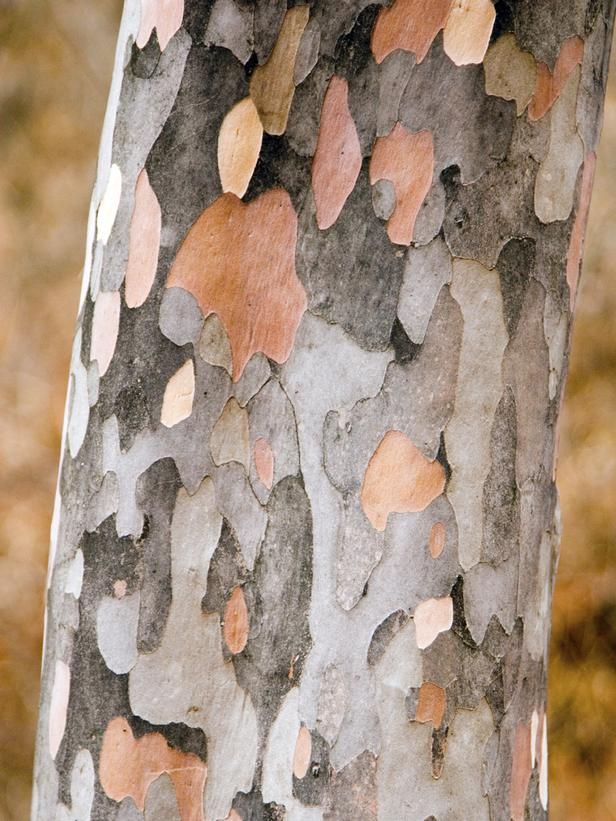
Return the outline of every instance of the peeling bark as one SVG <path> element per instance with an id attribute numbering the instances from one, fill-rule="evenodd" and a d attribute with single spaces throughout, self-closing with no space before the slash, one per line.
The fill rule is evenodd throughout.
<path id="1" fill-rule="evenodd" d="M 546 818 L 547 809 L 546 677 L 550 603 L 558 552 L 558 504 L 553 475 L 555 438 L 596 155 L 614 10 L 613 0 L 414 0 L 287 3 L 282 0 L 127 0 L 91 209 L 83 289 L 72 357 L 61 470 L 52 533 L 42 689 L 32 819 L 363 821 Z"/>

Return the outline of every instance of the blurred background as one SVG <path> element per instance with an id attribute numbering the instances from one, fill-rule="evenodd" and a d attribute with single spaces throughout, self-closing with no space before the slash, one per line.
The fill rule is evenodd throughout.
<path id="1" fill-rule="evenodd" d="M 31 771 L 38 696 L 44 582 L 72 333 L 78 299 L 87 213 L 122 0 L 0 0 L 0 267 L 3 283 L 0 307 L 0 821 L 25 821 L 29 813 Z M 558 821 L 609 821 L 616 818 L 616 65 L 614 59 L 592 206 L 562 431 L 558 477 L 564 528 L 554 610 L 549 702 L 551 814 Z"/>

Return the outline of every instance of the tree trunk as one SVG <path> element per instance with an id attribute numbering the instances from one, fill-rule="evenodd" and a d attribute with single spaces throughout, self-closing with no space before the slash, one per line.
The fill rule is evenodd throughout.
<path id="1" fill-rule="evenodd" d="M 83 290 L 72 361 L 61 473 L 54 518 L 33 819 L 286 819 L 368 821 L 544 818 L 547 807 L 546 677 L 550 603 L 559 546 L 554 442 L 601 117 L 614 0 L 416 0 L 287 3 L 276 0 L 131 0 L 125 6 L 91 212 Z"/>

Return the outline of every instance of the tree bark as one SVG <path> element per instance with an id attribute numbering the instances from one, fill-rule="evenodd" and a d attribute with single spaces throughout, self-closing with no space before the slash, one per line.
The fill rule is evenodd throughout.
<path id="1" fill-rule="evenodd" d="M 130 0 L 125 7 L 90 216 L 83 290 L 72 358 L 62 463 L 53 526 L 33 819 L 277 819 L 306 820 L 541 819 L 547 812 L 546 678 L 550 604 L 558 553 L 558 507 L 554 476 L 556 432 L 602 109 L 614 9 L 614 0 L 416 0 L 285 3 L 278 0 Z"/>

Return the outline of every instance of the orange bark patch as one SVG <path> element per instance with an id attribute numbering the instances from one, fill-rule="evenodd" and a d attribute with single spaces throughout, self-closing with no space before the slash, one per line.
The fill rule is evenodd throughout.
<path id="1" fill-rule="evenodd" d="M 388 431 L 378 446 L 367 467 L 362 486 L 360 500 L 365 514 L 375 529 L 384 532 L 389 513 L 418 512 L 425 509 L 431 502 L 443 492 L 445 485 L 445 472 L 440 462 L 428 460 L 414 444 L 400 431 Z"/>
<path id="2" fill-rule="evenodd" d="M 301 779 L 306 775 L 310 762 L 312 749 L 311 734 L 307 727 L 302 725 L 298 733 L 294 754 L 293 763 L 293 772 L 296 778 Z"/>
<path id="3" fill-rule="evenodd" d="M 125 281 L 125 300 L 128 307 L 133 308 L 140 306 L 145 302 L 152 286 L 156 272 L 160 245 L 161 223 L 161 210 L 155 193 L 151 187 L 145 167 L 138 176 L 135 193 L 135 203 L 130 228 L 129 253 Z"/>
<path id="4" fill-rule="evenodd" d="M 477 64 L 482 62 L 488 48 L 496 14 L 492 0 L 454 0 L 444 31 L 444 50 L 451 60 L 457 65 Z"/>
<path id="5" fill-rule="evenodd" d="M 240 199 L 245 194 L 257 163 L 262 143 L 263 129 L 257 110 L 252 100 L 248 97 L 242 100 L 233 107 L 224 118 L 219 134 L 217 155 L 222 191 L 236 194 Z"/>
<path id="6" fill-rule="evenodd" d="M 282 135 L 285 130 L 295 88 L 293 75 L 298 50 L 301 38 L 309 17 L 309 5 L 300 5 L 289 9 L 286 14 L 276 43 L 266 63 L 256 68 L 250 80 L 250 94 L 255 104 L 265 131 L 273 135 Z"/>
<path id="7" fill-rule="evenodd" d="M 449 14 L 452 0 L 396 0 L 391 7 L 382 9 L 377 19 L 372 35 L 371 48 L 377 63 L 381 63 L 389 54 L 398 49 L 415 52 L 418 64 L 424 59 L 439 31 L 444 28 Z"/>
<path id="8" fill-rule="evenodd" d="M 163 772 L 168 774 L 175 788 L 177 802 L 182 821 L 203 821 L 203 792 L 207 770 L 206 765 L 195 754 L 181 752 L 170 747 L 161 733 L 149 733 L 138 739 L 134 737 L 129 724 L 122 716 L 111 720 L 104 732 L 99 773 L 101 784 L 107 796 L 118 803 L 128 796 L 132 798 L 139 809 L 143 811 L 148 788 Z"/>
<path id="9" fill-rule="evenodd" d="M 393 185 L 396 197 L 396 205 L 387 225 L 388 236 L 393 243 L 409 246 L 413 238 L 415 222 L 421 206 L 432 185 L 434 161 L 434 150 L 432 134 L 428 131 L 410 133 L 398 122 L 389 135 L 376 140 L 370 162 L 370 183 L 374 184 L 381 179 L 389 180 Z"/>
<path id="10" fill-rule="evenodd" d="M 255 466 L 259 479 L 268 490 L 271 490 L 273 484 L 274 466 L 274 456 L 271 447 L 266 439 L 259 437 L 254 444 L 254 458 Z"/>
<path id="11" fill-rule="evenodd" d="M 429 539 L 429 547 L 430 553 L 433 559 L 438 558 L 442 553 L 445 547 L 446 533 L 444 525 L 442 523 L 438 522 L 432 526 Z"/>
<path id="12" fill-rule="evenodd" d="M 582 64 L 584 52 L 584 43 L 581 38 L 575 36 L 568 39 L 563 43 L 552 74 L 547 64 L 541 62 L 537 63 L 537 80 L 534 94 L 528 110 L 529 119 L 534 121 L 543 117 L 551 108 L 560 95 L 569 77 L 576 66 Z"/>
<path id="13" fill-rule="evenodd" d="M 445 689 L 431 682 L 424 682 L 420 688 L 419 697 L 415 718 L 416 721 L 423 723 L 431 722 L 434 728 L 438 729 L 441 725 L 444 715 L 446 703 Z"/>
<path id="14" fill-rule="evenodd" d="M 113 357 L 119 330 L 121 304 L 119 291 L 112 292 L 100 292 L 97 297 L 94 308 L 92 324 L 90 356 L 91 361 L 97 360 L 98 365 L 98 371 L 100 378 L 106 373 Z"/>
<path id="15" fill-rule="evenodd" d="M 249 631 L 249 625 L 248 612 L 244 595 L 241 587 L 237 585 L 234 589 L 225 607 L 224 616 L 224 624 L 223 635 L 229 651 L 233 654 L 240 653 L 246 645 Z"/>
<path id="16" fill-rule="evenodd" d="M 312 167 L 312 185 L 315 199 L 317 223 L 320 229 L 326 229 L 335 223 L 348 197 L 353 189 L 361 168 L 362 161 L 360 144 L 355 125 L 348 106 L 348 88 L 347 81 L 341 77 L 333 76 L 330 82 L 323 103 L 317 145 Z"/>
<path id="17" fill-rule="evenodd" d="M 141 16 L 139 29 L 136 39 L 136 43 L 139 48 L 143 48 L 149 40 L 152 30 L 156 28 L 158 41 L 161 51 L 165 49 L 169 41 L 181 26 L 184 12 L 184 0 L 141 0 Z"/>
<path id="18" fill-rule="evenodd" d="M 584 164 L 580 192 L 580 198 L 568 249 L 566 274 L 570 292 L 570 305 L 572 312 L 574 307 L 580 272 L 584 241 L 592 192 L 596 162 L 596 154 L 591 152 L 586 156 Z"/>
<path id="19" fill-rule="evenodd" d="M 280 363 L 285 362 L 291 352 L 298 326 L 306 307 L 306 294 L 295 273 L 295 250 L 297 238 L 297 218 L 288 194 L 282 189 L 272 189 L 246 205 L 233 194 L 224 194 L 202 213 L 189 231 L 171 267 L 167 287 L 179 286 L 193 294 L 201 307 L 204 317 L 216 312 L 224 326 L 230 341 L 233 359 L 233 379 L 237 382 L 250 358 L 258 350 Z"/>
<path id="20" fill-rule="evenodd" d="M 532 769 L 530 743 L 530 724 L 519 724 L 516 728 L 513 753 L 510 800 L 510 809 L 512 821 L 524 821 L 527 791 Z"/>

